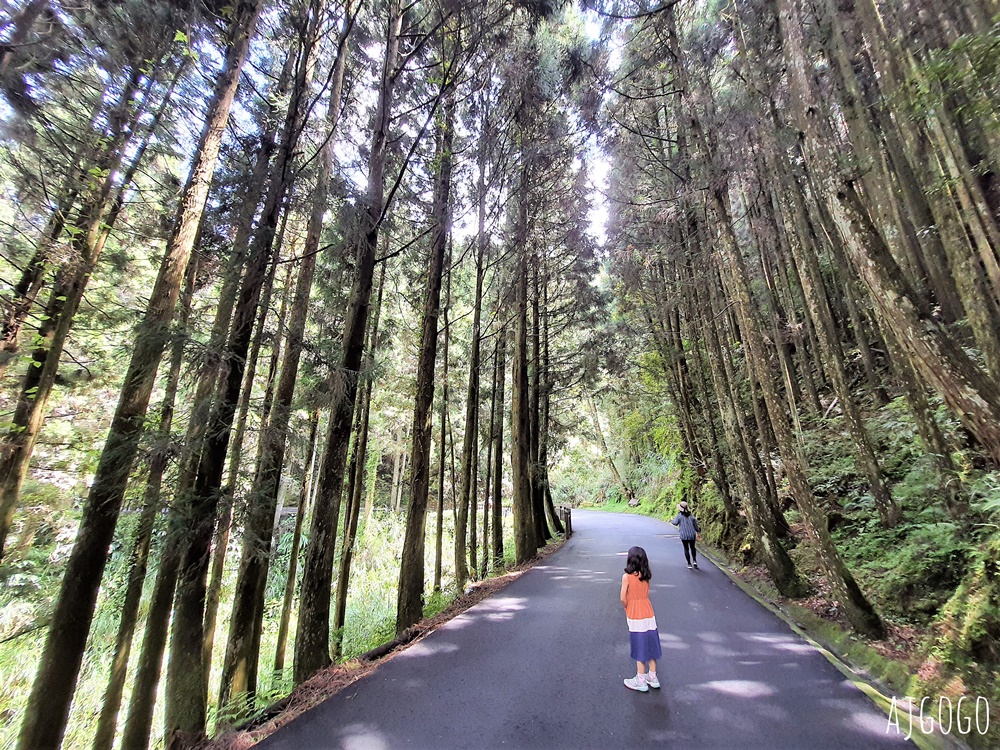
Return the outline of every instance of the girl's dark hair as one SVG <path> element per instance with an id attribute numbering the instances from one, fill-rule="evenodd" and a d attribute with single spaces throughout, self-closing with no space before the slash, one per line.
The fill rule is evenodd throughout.
<path id="1" fill-rule="evenodd" d="M 647 581 L 651 580 L 651 572 L 647 556 L 645 551 L 642 547 L 634 546 L 628 550 L 625 572 L 629 574 L 638 572 L 641 581 Z"/>

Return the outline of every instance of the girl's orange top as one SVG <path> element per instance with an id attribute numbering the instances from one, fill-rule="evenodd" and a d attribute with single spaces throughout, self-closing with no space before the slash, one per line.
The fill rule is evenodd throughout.
<path id="1" fill-rule="evenodd" d="M 638 572 L 627 575 L 627 586 L 625 596 L 625 614 L 628 619 L 636 620 L 654 617 L 654 612 L 649 597 L 649 582 L 640 580 Z"/>

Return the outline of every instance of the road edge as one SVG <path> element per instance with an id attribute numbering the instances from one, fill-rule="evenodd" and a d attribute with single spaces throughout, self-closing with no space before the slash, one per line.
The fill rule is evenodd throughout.
<path id="1" fill-rule="evenodd" d="M 905 703 L 895 702 L 886 695 L 887 687 L 861 667 L 851 663 L 847 657 L 822 644 L 801 626 L 787 613 L 750 583 L 738 576 L 725 561 L 701 548 L 699 552 L 706 557 L 738 587 L 757 602 L 781 620 L 797 635 L 807 642 L 822 655 L 856 687 L 864 694 L 891 720 L 893 704 L 898 712 L 897 718 L 905 716 L 912 726 L 919 726 L 920 717 L 906 712 Z M 921 750 L 972 750 L 967 744 L 950 735 L 946 735 L 940 732 L 935 721 L 932 733 L 914 731 L 909 739 Z"/>
<path id="2" fill-rule="evenodd" d="M 236 727 L 222 731 L 199 746 L 197 750 L 244 750 L 255 745 L 290 722 L 374 671 L 382 664 L 422 640 L 441 626 L 515 581 L 564 546 L 571 536 L 556 535 L 547 545 L 526 561 L 510 568 L 502 575 L 492 576 L 472 584 L 444 610 L 436 615 L 425 618 L 407 630 L 404 634 L 355 658 L 330 665 L 294 688 L 292 692 L 262 709 Z"/>

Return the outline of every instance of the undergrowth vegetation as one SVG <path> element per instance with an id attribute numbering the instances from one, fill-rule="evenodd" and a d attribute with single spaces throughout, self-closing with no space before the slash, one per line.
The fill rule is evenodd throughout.
<path id="1" fill-rule="evenodd" d="M 78 517 L 72 511 L 62 514 L 39 498 L 37 516 L 24 516 L 36 529 L 4 570 L 6 574 L 0 595 L 0 748 L 14 747 L 18 725 L 16 718 L 23 709 L 34 674 L 38 650 L 43 646 L 49 608 L 59 585 L 63 561 L 73 537 Z M 395 636 L 396 592 L 405 518 L 378 505 L 367 522 L 361 517 L 352 570 L 340 659 L 346 662 L 389 641 Z M 117 629 L 121 599 L 124 595 L 130 540 L 135 532 L 135 517 L 124 517 L 112 553 L 73 707 L 64 747 L 88 747 L 92 736 L 94 718 L 100 710 Z M 216 705 L 210 705 L 211 720 L 237 721 L 289 693 L 293 686 L 291 664 L 291 639 L 286 654 L 286 668 L 279 672 L 271 671 L 285 582 L 282 572 L 288 569 L 294 515 L 283 518 L 276 559 L 267 582 L 259 684 L 254 705 L 233 704 L 220 716 Z M 460 593 L 453 588 L 454 536 L 450 508 L 445 510 L 442 566 L 443 590 L 428 591 L 424 615 L 430 617 L 444 610 Z M 221 674 L 229 615 L 226 603 L 231 601 L 237 572 L 234 566 L 226 566 L 210 687 L 214 699 Z M 509 514 L 504 527 L 506 564 L 513 564 L 513 537 Z M 434 546 L 430 537 L 427 547 L 427 570 L 434 568 Z M 229 555 L 237 559 L 241 542 L 237 537 L 229 542 Z M 162 726 L 163 700 L 157 702 L 154 727 Z M 152 747 L 162 747 L 162 733 L 154 730 Z M 148 601 L 153 581 L 148 577 L 143 601 Z M 135 669 L 139 648 L 132 649 L 131 668 Z M 294 609 L 289 638 L 295 637 Z M 434 528 L 435 514 L 430 513 L 428 528 Z M 130 686 L 126 686 L 125 702 L 127 706 Z"/>

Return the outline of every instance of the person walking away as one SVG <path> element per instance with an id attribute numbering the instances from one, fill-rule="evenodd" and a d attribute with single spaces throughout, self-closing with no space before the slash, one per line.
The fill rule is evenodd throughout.
<path id="1" fill-rule="evenodd" d="M 670 523 L 679 528 L 679 534 L 683 547 L 688 569 L 698 569 L 697 555 L 695 542 L 699 535 L 701 530 L 697 520 L 694 515 L 690 512 L 688 503 L 682 500 L 679 504 L 679 511 L 675 517 Z"/>
<path id="2" fill-rule="evenodd" d="M 634 546 L 629 549 L 621 585 L 620 600 L 624 608 L 630 637 L 630 656 L 636 663 L 636 676 L 624 680 L 624 685 L 631 690 L 647 692 L 650 687 L 660 688 L 656 673 L 656 660 L 660 658 L 662 653 L 654 612 L 649 596 L 650 567 L 645 550 L 641 547 Z"/>

